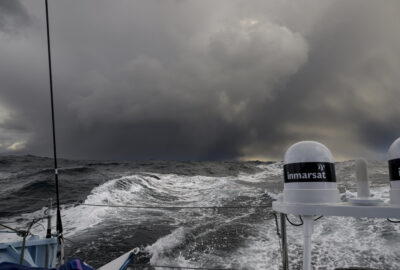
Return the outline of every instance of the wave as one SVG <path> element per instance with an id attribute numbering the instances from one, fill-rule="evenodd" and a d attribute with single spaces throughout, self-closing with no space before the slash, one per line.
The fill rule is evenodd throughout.
<path id="1" fill-rule="evenodd" d="M 162 237 L 147 245 L 146 250 L 152 254 L 151 265 L 178 265 L 182 267 L 213 267 L 243 269 L 279 269 L 281 262 L 279 241 L 270 207 L 258 209 L 233 209 L 227 210 L 197 209 L 172 211 L 152 209 L 108 208 L 69 204 L 63 206 L 62 214 L 66 236 L 78 238 L 88 232 L 104 227 L 125 228 L 125 232 L 134 235 L 138 226 L 150 227 L 148 234 L 155 234 L 151 231 L 152 225 L 169 225 L 168 229 Z M 272 200 L 282 191 L 282 162 L 272 164 L 257 164 L 259 171 L 252 173 L 243 172 L 236 175 L 219 177 L 198 175 L 190 176 L 176 174 L 154 173 L 137 173 L 112 179 L 92 189 L 83 202 L 89 204 L 133 205 L 144 206 L 216 206 L 239 205 L 270 205 Z M 330 269 L 338 267 L 362 266 L 383 269 L 400 269 L 400 252 L 397 247 L 400 240 L 400 227 L 380 219 L 366 219 L 335 217 L 324 217 L 316 222 L 313 237 L 313 264 L 323 269 Z M 289 258 L 291 269 L 301 269 L 302 247 L 302 228 L 288 226 Z M 356 196 L 353 171 L 354 161 L 338 165 L 338 184 L 342 189 L 341 195 L 343 200 Z M 383 169 L 384 163 L 373 166 L 371 174 L 374 179 L 370 192 L 376 197 L 387 201 L 389 197 L 387 181 L 384 176 L 374 173 Z M 44 209 L 7 220 L 17 225 L 43 213 Z M 121 233 L 120 229 L 107 232 L 107 242 L 111 243 Z M 33 232 L 39 232 L 41 228 L 35 228 Z M 88 242 L 93 246 L 93 239 Z"/>
<path id="2" fill-rule="evenodd" d="M 228 204 L 255 204 L 269 199 L 262 197 L 265 189 L 261 188 L 246 187 L 238 177 L 218 177 L 196 176 L 187 176 L 171 174 L 139 173 L 110 180 L 92 190 L 83 203 L 88 204 L 137 205 L 144 206 L 222 206 Z M 173 213 L 158 216 L 150 215 L 137 215 L 137 211 L 146 212 L 161 212 L 157 210 L 118 209 L 112 208 L 101 208 L 82 205 L 64 205 L 62 215 L 66 234 L 71 235 L 95 226 L 99 223 L 114 219 L 142 222 L 149 222 L 166 219 L 178 224 L 185 221 L 181 214 Z M 53 184 L 52 180 L 42 180 L 28 185 L 26 189 L 30 191 L 45 187 L 51 189 Z M 43 212 L 43 209 L 26 214 L 24 214 L 17 218 L 11 218 L 11 220 L 27 221 Z M 207 217 L 210 213 L 198 211 L 200 217 Z M 134 219 L 130 213 L 135 213 Z"/>
<path id="3" fill-rule="evenodd" d="M 400 228 L 396 224 L 390 223 L 383 219 L 336 217 L 324 217 L 316 222 L 314 227 L 312 259 L 313 265 L 319 269 L 332 269 L 340 267 L 352 267 L 357 266 L 381 269 L 400 269 L 400 251 L 397 247 L 400 240 Z M 273 219 L 269 218 L 263 221 L 248 222 L 250 234 L 241 232 L 242 241 L 235 248 L 229 247 L 230 252 L 223 254 L 215 243 L 207 243 L 210 249 L 198 248 L 204 244 L 204 231 L 201 238 L 196 240 L 196 230 L 188 226 L 180 227 L 146 248 L 153 256 L 150 262 L 154 265 L 178 265 L 182 267 L 209 267 L 243 269 L 266 269 L 279 270 L 281 265 L 280 240 L 276 233 L 275 223 Z M 295 227 L 288 225 L 287 229 L 289 248 L 289 260 L 291 269 L 302 270 L 302 246 L 303 234 L 302 227 Z M 388 196 L 388 187 L 373 187 L 372 192 L 377 197 L 387 200 Z M 210 228 L 205 233 L 215 237 L 212 231 L 217 229 Z M 352 192 L 347 192 L 343 197 L 351 197 L 356 195 Z M 215 238 L 219 243 L 223 242 L 220 238 Z M 230 243 L 236 241 L 228 237 Z M 220 226 L 217 221 L 215 226 Z M 235 229 L 240 228 L 236 224 Z"/>

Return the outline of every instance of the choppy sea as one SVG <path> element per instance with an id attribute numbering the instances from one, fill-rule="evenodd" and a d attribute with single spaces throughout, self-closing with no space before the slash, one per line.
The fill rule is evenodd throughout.
<path id="1" fill-rule="evenodd" d="M 98 267 L 135 247 L 144 247 L 151 255 L 150 265 L 190 267 L 249 269 L 281 269 L 280 245 L 270 204 L 283 189 L 282 162 L 184 162 L 162 161 L 79 161 L 62 159 L 59 163 L 60 193 L 66 250 L 66 257 L 80 257 L 93 266 Z M 385 219 L 324 217 L 315 222 L 312 256 L 314 269 L 333 269 L 337 267 L 361 266 L 387 270 L 400 268 L 400 224 L 390 223 Z M 9 226 L 24 229 L 32 219 L 42 217 L 48 204 L 48 198 L 55 198 L 55 189 L 52 159 L 27 155 L 29 156 L 0 156 L 0 223 L 5 223 Z M 386 162 L 369 162 L 369 170 L 372 195 L 387 201 L 389 196 L 389 182 Z M 337 180 L 342 200 L 356 196 L 355 184 L 354 161 L 336 163 Z M 288 225 L 288 236 L 290 269 L 302 269 L 302 228 Z M 192 207 L 265 205 L 261 208 L 204 208 L 158 209 L 118 208 L 88 206 L 80 203 L 146 206 L 174 206 Z M 33 226 L 33 234 L 45 235 L 46 221 Z M 0 233 L 0 242 L 21 239 L 14 234 Z"/>

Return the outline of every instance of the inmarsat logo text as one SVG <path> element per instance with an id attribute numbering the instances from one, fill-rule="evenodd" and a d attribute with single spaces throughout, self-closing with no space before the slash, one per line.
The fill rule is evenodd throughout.
<path id="1" fill-rule="evenodd" d="M 318 170 L 322 172 L 326 171 L 325 170 L 325 165 L 323 164 L 318 164 Z"/>
<path id="2" fill-rule="evenodd" d="M 318 164 L 318 171 L 320 172 L 313 172 L 295 173 L 291 173 L 287 172 L 287 179 L 290 180 L 309 179 L 327 180 L 325 169 L 325 165 L 323 164 Z"/>

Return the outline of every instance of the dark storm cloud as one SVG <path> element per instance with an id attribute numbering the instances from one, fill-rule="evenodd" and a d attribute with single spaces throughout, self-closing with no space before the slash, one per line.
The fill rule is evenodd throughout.
<path id="1" fill-rule="evenodd" d="M 62 156 L 79 158 L 178 159 L 280 158 L 290 144 L 303 139 L 318 140 L 330 147 L 337 158 L 347 158 L 361 155 L 373 158 L 380 157 L 392 140 L 400 134 L 400 128 L 393 124 L 400 110 L 397 101 L 400 65 L 400 57 L 396 51 L 400 44 L 399 23 L 396 13 L 400 6 L 396 1 L 219 1 L 114 1 L 50 1 L 59 152 Z M 0 148 L 3 153 L 17 152 L 24 153 L 49 154 L 51 147 L 49 106 L 44 23 L 42 3 L 26 1 L 19 9 L 28 11 L 32 19 L 29 28 L 17 37 L 0 36 L 0 51 L 1 57 Z"/>
<path id="2" fill-rule="evenodd" d="M 367 1 L 335 1 L 316 22 L 313 30 L 305 34 L 309 47 L 308 60 L 297 73 L 289 77 L 285 84 L 275 88 L 275 95 L 271 102 L 265 102 L 260 113 L 265 118 L 251 118 L 259 128 L 257 138 L 253 140 L 254 145 L 250 144 L 250 152 L 281 157 L 287 147 L 295 141 L 305 139 L 319 140 L 331 148 L 337 158 L 353 158 L 359 156 L 366 156 L 370 158 L 383 158 L 391 142 L 400 135 L 400 130 L 395 123 L 399 112 L 397 97 L 399 93 L 399 57 L 394 48 L 399 45 L 400 39 L 397 29 L 400 25 L 395 12 L 399 6 L 399 2 L 387 2 L 383 5 L 377 2 Z"/>
<path id="3" fill-rule="evenodd" d="M 28 23 L 29 22 L 29 18 L 28 14 L 26 10 L 20 2 L 19 0 L 2 0 L 0 3 L 0 31 L 10 32 L 14 31 L 19 27 Z"/>

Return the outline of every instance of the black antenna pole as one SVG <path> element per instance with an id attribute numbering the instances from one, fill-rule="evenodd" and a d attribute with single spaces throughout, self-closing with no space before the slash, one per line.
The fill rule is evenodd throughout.
<path id="1" fill-rule="evenodd" d="M 48 0 L 45 0 L 46 17 L 47 35 L 48 55 L 49 75 L 50 89 L 51 105 L 52 127 L 53 146 L 54 160 L 54 171 L 55 175 L 56 193 L 57 215 L 57 231 L 59 235 L 62 235 L 63 229 L 62 225 L 60 208 L 59 197 L 59 189 L 57 156 L 56 143 L 55 120 L 54 108 L 53 93 L 52 67 L 51 62 L 50 38 L 49 22 L 48 9 Z"/>

